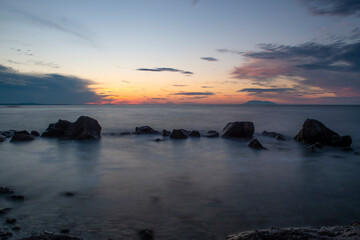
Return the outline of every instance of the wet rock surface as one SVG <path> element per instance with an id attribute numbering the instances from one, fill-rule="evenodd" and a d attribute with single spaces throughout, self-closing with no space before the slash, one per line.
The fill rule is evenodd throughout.
<path id="1" fill-rule="evenodd" d="M 227 238 L 229 240 L 356 240 L 360 239 L 360 223 L 355 223 L 349 226 L 342 226 L 320 227 L 313 227 L 291 228 L 273 228 L 258 230 L 247 231 L 232 235 Z"/>
<path id="2" fill-rule="evenodd" d="M 14 132 L 14 134 L 10 141 L 11 142 L 29 141 L 35 140 L 35 137 L 25 130 L 21 131 L 18 131 Z"/>
<path id="3" fill-rule="evenodd" d="M 306 119 L 303 124 L 302 127 L 298 133 L 294 138 L 296 140 L 305 143 L 313 144 L 318 142 L 322 144 L 327 145 L 338 147 L 348 147 L 352 144 L 352 140 L 350 136 L 340 136 L 335 132 L 326 127 L 323 123 L 317 120 L 313 119 Z"/>
<path id="4" fill-rule="evenodd" d="M 46 130 L 41 136 L 41 137 L 58 138 L 63 138 L 67 129 L 68 129 L 71 124 L 71 122 L 64 120 L 59 119 L 58 122 L 50 124 Z"/>
<path id="5" fill-rule="evenodd" d="M 142 126 L 140 127 L 136 127 L 135 129 L 135 133 L 139 135 L 142 134 L 156 134 L 160 133 L 149 126 Z"/>
<path id="6" fill-rule="evenodd" d="M 218 132 L 214 130 L 211 130 L 209 131 L 205 134 L 202 136 L 210 138 L 215 138 L 219 137 L 219 133 Z"/>
<path id="7" fill-rule="evenodd" d="M 200 132 L 196 130 L 192 130 L 189 134 L 190 137 L 201 137 Z"/>
<path id="8" fill-rule="evenodd" d="M 171 134 L 170 137 L 172 139 L 184 139 L 188 138 L 187 132 L 183 129 L 174 129 Z"/>
<path id="9" fill-rule="evenodd" d="M 251 122 L 230 122 L 223 128 L 222 132 L 222 136 L 225 137 L 245 138 L 250 138 L 253 136 L 255 129 L 254 124 Z"/>
<path id="10" fill-rule="evenodd" d="M 154 238 L 155 236 L 154 231 L 150 229 L 145 229 L 138 231 L 138 235 L 140 240 L 153 240 L 156 238 Z"/>
<path id="11" fill-rule="evenodd" d="M 264 147 L 257 139 L 254 139 L 247 145 L 251 148 L 261 150 L 266 150 L 268 149 Z"/>
<path id="12" fill-rule="evenodd" d="M 171 135 L 171 132 L 166 130 L 167 129 L 163 129 L 162 133 L 162 137 L 163 136 L 167 137 Z"/>

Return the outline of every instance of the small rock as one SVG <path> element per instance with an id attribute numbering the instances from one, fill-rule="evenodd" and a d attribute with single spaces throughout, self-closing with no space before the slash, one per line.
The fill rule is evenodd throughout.
<path id="1" fill-rule="evenodd" d="M 192 130 L 189 134 L 190 137 L 201 137 L 200 132 L 196 130 Z"/>
<path id="2" fill-rule="evenodd" d="M 267 150 L 267 148 L 263 147 L 261 143 L 256 139 L 253 139 L 249 144 L 248 146 L 251 148 L 255 149 L 259 149 L 260 151 L 260 149 Z"/>
<path id="3" fill-rule="evenodd" d="M 60 233 L 65 234 L 69 234 L 70 233 L 70 229 L 62 229 L 61 228 Z"/>
<path id="4" fill-rule="evenodd" d="M 358 152 L 354 152 L 355 155 L 360 155 L 360 153 Z"/>
<path id="5" fill-rule="evenodd" d="M 0 210 L 0 215 L 4 215 L 5 214 L 11 210 L 11 208 L 3 208 L 1 209 Z"/>
<path id="6" fill-rule="evenodd" d="M 121 132 L 120 135 L 130 135 L 132 133 L 128 132 Z"/>
<path id="7" fill-rule="evenodd" d="M 318 142 L 316 143 L 315 143 L 311 145 L 306 149 L 308 149 L 312 151 L 315 151 L 317 149 L 315 148 L 320 149 L 324 146 L 319 142 Z"/>
<path id="8" fill-rule="evenodd" d="M 29 141 L 31 141 L 35 139 L 31 134 L 24 130 L 25 131 L 18 131 L 14 133 L 14 135 L 10 141 L 11 142 Z"/>
<path id="9" fill-rule="evenodd" d="M 349 147 L 344 147 L 342 150 L 342 151 L 347 152 L 352 152 L 353 150 L 353 148 Z"/>
<path id="10" fill-rule="evenodd" d="M 2 142 L 6 141 L 6 137 L 1 134 L 0 135 L 0 142 Z"/>
<path id="11" fill-rule="evenodd" d="M 138 233 L 139 239 L 142 240 L 154 240 L 154 231 L 150 229 L 142 229 L 144 230 L 140 230 Z"/>
<path id="12" fill-rule="evenodd" d="M 153 141 L 157 142 L 161 142 L 162 140 L 159 138 L 157 138 Z"/>
<path id="13" fill-rule="evenodd" d="M 211 138 L 215 138 L 219 137 L 219 133 L 218 132 L 214 130 L 211 130 L 207 132 L 207 134 L 202 135 L 205 137 Z"/>
<path id="14" fill-rule="evenodd" d="M 166 137 L 171 135 L 171 132 L 164 129 L 163 129 L 162 133 L 163 134 L 161 135 Z"/>
<path id="15" fill-rule="evenodd" d="M 279 133 L 273 132 L 263 131 L 262 134 L 264 136 L 272 137 L 280 141 L 284 141 L 285 140 L 285 136 Z"/>
<path id="16" fill-rule="evenodd" d="M 66 197 L 74 197 L 75 195 L 75 193 L 71 192 L 65 192 L 62 194 Z"/>
<path id="17" fill-rule="evenodd" d="M 5 186 L 1 186 L 0 189 L 0 194 L 6 194 L 13 193 L 15 192 L 11 189 Z"/>
<path id="18" fill-rule="evenodd" d="M 158 134 L 158 131 L 155 130 L 148 126 L 142 126 L 140 127 L 136 127 L 135 129 L 135 133 L 139 135 L 142 134 Z"/>
<path id="19" fill-rule="evenodd" d="M 16 201 L 22 201 L 26 198 L 24 196 L 18 195 L 15 195 L 8 197 L 8 199 Z"/>
<path id="20" fill-rule="evenodd" d="M 5 240 L 13 235 L 12 234 L 11 232 L 4 232 L 0 230 L 0 236 L 1 240 L 5 239 L 3 240 Z"/>
<path id="21" fill-rule="evenodd" d="M 186 131 L 183 129 L 174 129 L 171 134 L 170 137 L 170 138 L 175 139 L 184 139 L 188 138 Z"/>
<path id="22" fill-rule="evenodd" d="M 21 230 L 21 227 L 19 226 L 15 226 L 11 228 L 13 229 L 11 230 L 17 231 Z"/>
<path id="23" fill-rule="evenodd" d="M 8 219 L 7 218 L 5 222 L 7 223 L 5 224 L 14 224 L 18 221 L 14 218 L 9 218 Z"/>
<path id="24" fill-rule="evenodd" d="M 36 136 L 34 137 L 39 137 L 40 136 L 39 132 L 35 131 L 31 131 L 31 135 Z"/>
<path id="25" fill-rule="evenodd" d="M 5 131 L 1 132 L 1 135 L 6 136 L 4 137 L 9 138 L 13 137 L 13 136 L 16 131 L 17 130 L 7 130 L 9 131 Z"/>

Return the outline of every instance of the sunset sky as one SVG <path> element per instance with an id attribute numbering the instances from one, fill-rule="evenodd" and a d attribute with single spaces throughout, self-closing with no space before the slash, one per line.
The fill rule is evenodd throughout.
<path id="1" fill-rule="evenodd" d="M 265 100 L 283 104 L 360 104 L 360 0 L 161 0 L 104 0 L 100 1 L 78 0 L 0 0 L 0 103 L 82 104 L 87 103 L 137 104 L 192 103 L 223 104 L 240 104 L 250 100 Z"/>

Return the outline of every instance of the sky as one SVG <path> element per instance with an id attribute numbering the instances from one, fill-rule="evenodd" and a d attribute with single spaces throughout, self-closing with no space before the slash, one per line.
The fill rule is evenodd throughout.
<path id="1" fill-rule="evenodd" d="M 51 104 L 241 104 L 250 100 L 271 101 L 281 104 L 360 104 L 360 0 L 120 0 L 60 0 L 0 0 L 0 104 L 28 103 Z"/>

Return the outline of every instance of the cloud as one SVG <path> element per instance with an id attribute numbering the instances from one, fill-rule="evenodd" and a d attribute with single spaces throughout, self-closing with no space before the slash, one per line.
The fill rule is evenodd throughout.
<path id="1" fill-rule="evenodd" d="M 199 2 L 201 0 L 192 0 L 192 6 L 196 6 Z"/>
<path id="2" fill-rule="evenodd" d="M 188 85 L 177 84 L 175 84 L 171 86 L 178 87 L 184 87 Z"/>
<path id="3" fill-rule="evenodd" d="M 172 68 L 163 67 L 161 68 L 140 68 L 136 70 L 138 71 L 142 71 L 159 72 L 177 72 L 187 75 L 191 75 L 194 73 L 192 72 L 183 70 Z"/>
<path id="4" fill-rule="evenodd" d="M 347 16 L 354 15 L 359 16 L 360 10 L 360 1 L 358 0 L 301 0 L 304 4 L 312 14 L 317 15 L 330 15 Z"/>
<path id="5" fill-rule="evenodd" d="M 218 59 L 211 57 L 202 57 L 201 59 L 206 61 L 210 61 L 213 62 L 218 61 Z"/>
<path id="6" fill-rule="evenodd" d="M 239 92 L 245 92 L 256 93 L 273 92 L 279 92 L 292 91 L 295 89 L 291 88 L 246 88 L 236 91 Z"/>
<path id="7" fill-rule="evenodd" d="M 217 52 L 224 53 L 229 53 L 236 54 L 240 55 L 244 53 L 243 51 L 234 50 L 230 49 L 216 49 Z"/>
<path id="8" fill-rule="evenodd" d="M 192 96 L 204 96 L 215 95 L 215 93 L 211 92 L 177 92 L 179 93 L 174 93 L 171 95 L 177 95 Z"/>
<path id="9" fill-rule="evenodd" d="M 2 92 L 0 96 L 0 104 L 13 103 L 28 103 L 51 104 L 82 104 L 99 102 L 102 97 L 93 92 L 88 86 L 95 83 L 91 81 L 75 77 L 56 74 L 26 74 L 17 72 L 11 68 L 0 65 L 0 88 Z"/>
<path id="10" fill-rule="evenodd" d="M 167 98 L 151 98 L 151 100 L 167 100 Z"/>
<path id="11" fill-rule="evenodd" d="M 74 30 L 73 27 L 75 25 L 73 22 L 72 26 L 67 26 L 58 22 L 47 19 L 34 15 L 31 14 L 22 10 L 9 5 L 4 5 L 4 3 L 2 7 L 4 7 L 14 13 L 18 16 L 16 20 L 17 20 L 18 22 L 21 17 L 27 23 L 31 23 L 35 25 L 62 32 L 73 36 L 83 40 L 89 43 L 94 46 L 95 46 L 94 41 L 88 36 L 86 34 L 80 33 L 80 29 Z"/>
<path id="12" fill-rule="evenodd" d="M 201 88 L 214 88 L 214 86 L 201 86 Z"/>
<path id="13" fill-rule="evenodd" d="M 55 69 L 60 67 L 59 66 L 59 65 L 55 63 L 50 62 L 46 62 L 35 60 L 30 60 L 29 62 L 34 64 L 34 65 L 46 67 L 55 68 Z"/>

